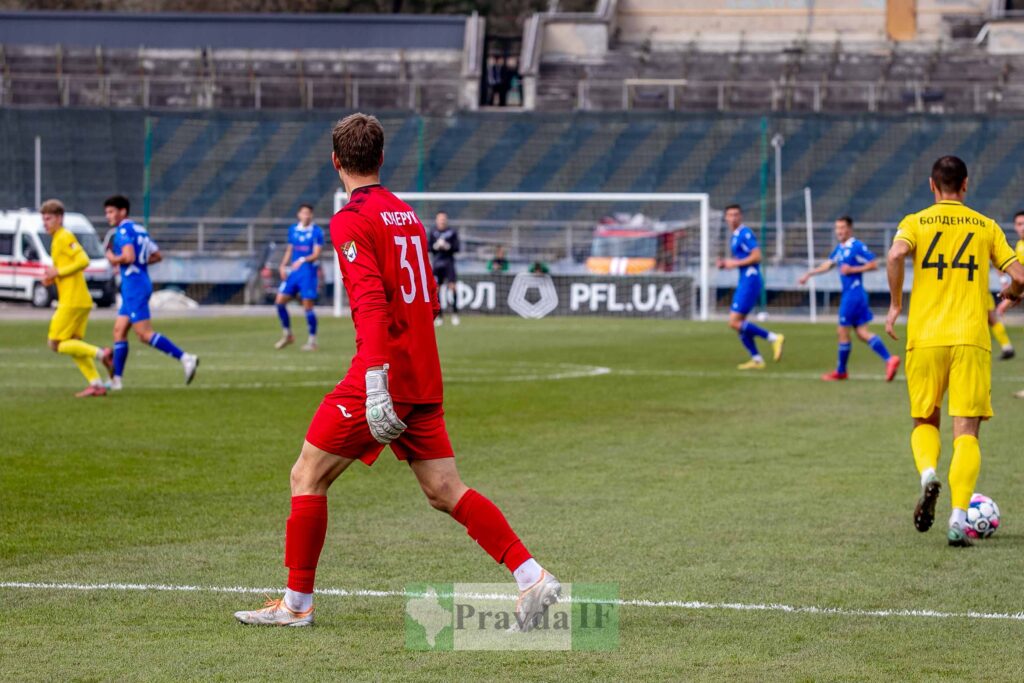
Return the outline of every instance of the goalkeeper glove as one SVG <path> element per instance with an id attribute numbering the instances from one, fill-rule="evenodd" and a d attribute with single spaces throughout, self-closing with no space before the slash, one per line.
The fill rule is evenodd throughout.
<path id="1" fill-rule="evenodd" d="M 392 400 L 388 390 L 388 365 L 385 364 L 382 369 L 368 370 L 365 375 L 366 389 L 366 419 L 372 435 L 379 443 L 388 444 L 398 438 L 407 426 L 396 414 Z"/>

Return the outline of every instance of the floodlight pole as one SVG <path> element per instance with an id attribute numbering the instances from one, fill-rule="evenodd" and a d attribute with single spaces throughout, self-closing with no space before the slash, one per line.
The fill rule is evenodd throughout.
<path id="1" fill-rule="evenodd" d="M 807 248 L 808 270 L 813 269 L 815 260 L 813 226 L 812 197 L 811 189 L 808 187 L 804 187 L 805 210 L 805 214 L 807 234 Z M 810 322 L 817 322 L 816 287 L 814 277 L 809 280 L 810 308 Z"/>
<path id="2" fill-rule="evenodd" d="M 784 144 L 784 138 L 779 132 L 771 138 L 771 144 L 775 152 L 775 189 L 776 199 L 775 203 L 776 243 L 775 256 L 777 261 L 781 262 L 784 257 L 784 239 L 782 219 L 782 148 Z"/>

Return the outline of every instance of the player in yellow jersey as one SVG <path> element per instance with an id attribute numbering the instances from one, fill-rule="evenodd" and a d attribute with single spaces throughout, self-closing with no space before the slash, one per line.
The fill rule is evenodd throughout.
<path id="1" fill-rule="evenodd" d="M 952 509 L 947 537 L 950 546 L 965 547 L 973 544 L 966 532 L 966 513 L 980 469 L 981 456 L 978 438 L 980 422 L 991 417 L 991 344 L 987 321 L 987 302 L 989 298 L 989 262 L 1012 278 L 1001 295 L 1008 300 L 1018 301 L 1024 291 L 1024 269 L 995 221 L 963 205 L 968 183 L 967 167 L 960 158 L 945 155 L 934 163 L 929 184 L 936 202 L 928 208 L 905 217 L 900 223 L 887 263 L 891 300 L 885 330 L 895 339 L 894 325 L 901 314 L 906 257 L 913 257 L 914 273 L 907 330 L 906 374 L 914 426 L 910 445 L 921 477 L 921 495 L 915 508 L 914 523 L 919 532 L 928 531 L 934 520 L 935 506 L 941 487 L 935 472 L 941 449 L 939 430 L 941 402 L 948 388 L 949 395 L 948 412 L 953 419 L 954 443 L 949 475 Z"/>
<path id="2" fill-rule="evenodd" d="M 45 229 L 52 236 L 50 249 L 53 265 L 45 267 L 44 284 L 48 286 L 55 282 L 58 290 L 58 305 L 51 319 L 48 335 L 48 346 L 54 351 L 71 357 L 90 385 L 86 389 L 76 394 L 77 397 L 105 396 L 106 391 L 99 377 L 94 360 L 99 358 L 108 369 L 112 369 L 112 349 L 101 348 L 82 342 L 93 303 L 83 274 L 91 261 L 72 232 L 63 227 L 64 207 L 60 201 L 52 199 L 43 203 L 40 209 Z"/>

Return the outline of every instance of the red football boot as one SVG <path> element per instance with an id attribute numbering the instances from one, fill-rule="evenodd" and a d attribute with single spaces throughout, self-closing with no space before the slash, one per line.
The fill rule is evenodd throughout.
<path id="1" fill-rule="evenodd" d="M 829 382 L 846 380 L 848 377 L 848 373 L 841 373 L 835 370 L 831 371 L 831 372 L 823 374 L 820 378 L 824 381 Z"/>
<path id="2" fill-rule="evenodd" d="M 899 357 L 894 355 L 890 357 L 886 364 L 886 381 L 891 382 L 895 377 L 901 361 Z"/>

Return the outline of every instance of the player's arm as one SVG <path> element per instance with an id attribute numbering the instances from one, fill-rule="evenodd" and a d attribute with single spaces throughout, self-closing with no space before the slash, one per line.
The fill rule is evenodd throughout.
<path id="1" fill-rule="evenodd" d="M 728 269 L 742 268 L 760 263 L 762 259 L 762 253 L 760 247 L 754 247 L 746 257 L 739 259 L 728 258 L 719 260 L 719 268 Z"/>
<path id="2" fill-rule="evenodd" d="M 287 268 L 290 262 L 292 251 L 292 245 L 289 243 L 286 247 L 279 268 L 279 274 L 282 280 L 287 280 Z"/>
<path id="3" fill-rule="evenodd" d="M 109 247 L 106 253 L 106 257 L 109 263 L 114 266 L 121 265 L 129 265 L 135 261 L 135 252 L 134 245 L 129 242 L 121 245 L 121 251 L 120 255 L 116 255 Z"/>
<path id="4" fill-rule="evenodd" d="M 873 259 L 865 263 L 856 266 L 844 264 L 840 269 L 840 272 L 844 275 L 849 275 L 860 274 L 871 271 L 876 270 L 878 267 L 877 259 Z"/>
<path id="5" fill-rule="evenodd" d="M 453 254 L 460 252 L 460 245 L 459 234 L 457 230 L 452 230 L 452 239 L 450 243 L 450 253 Z"/>
<path id="6" fill-rule="evenodd" d="M 147 260 L 147 264 L 152 265 L 159 263 L 163 260 L 163 256 L 157 243 L 151 240 L 150 241 L 150 249 Z"/>
<path id="7" fill-rule="evenodd" d="M 1004 301 L 1012 302 L 1008 305 L 1018 304 L 1024 294 L 1024 266 L 1020 263 L 1014 250 L 1010 247 L 1002 230 L 997 224 L 993 224 L 995 236 L 990 257 L 993 264 L 1000 270 L 1004 272 L 1010 277 L 1010 281 L 999 294 Z"/>
<path id="8" fill-rule="evenodd" d="M 807 271 L 800 277 L 798 281 L 800 285 L 805 285 L 811 278 L 828 272 L 835 267 L 835 262 L 829 259 L 823 262 L 816 267 Z"/>
<path id="9" fill-rule="evenodd" d="M 322 246 L 318 244 L 314 245 L 313 249 L 309 256 L 305 257 L 301 260 L 306 263 L 315 263 L 319 261 L 322 251 Z"/>
<path id="10" fill-rule="evenodd" d="M 905 262 L 912 250 L 910 243 L 898 235 L 889 251 L 887 261 L 887 271 L 890 293 L 890 305 L 886 320 L 886 332 L 894 339 L 898 339 L 893 328 L 902 311 L 903 299 L 903 287 L 905 279 Z"/>
<path id="11" fill-rule="evenodd" d="M 354 243 L 354 249 L 350 251 L 351 257 L 339 252 L 337 257 L 348 292 L 358 339 L 364 352 L 367 365 L 365 377 L 366 387 L 366 419 L 372 435 L 380 443 L 389 443 L 400 436 L 406 425 L 397 417 L 388 388 L 388 329 L 389 325 L 388 306 L 382 273 L 371 237 L 370 228 L 363 218 L 351 212 L 342 212 L 333 218 L 331 224 L 332 241 L 336 244 Z"/>

